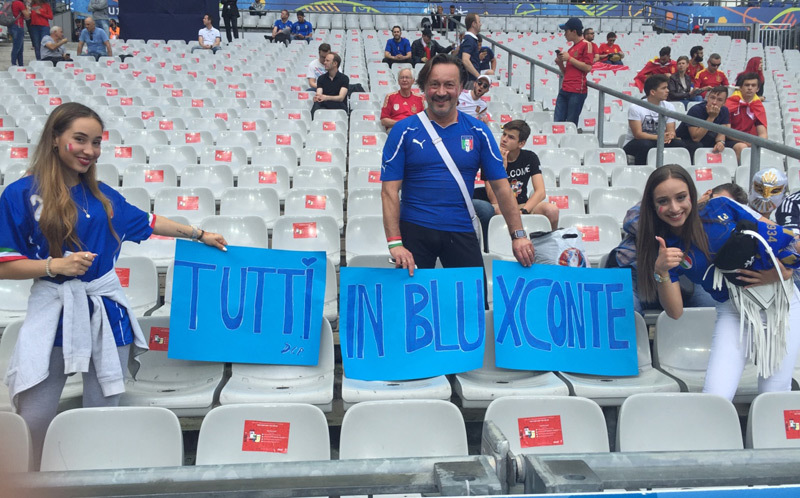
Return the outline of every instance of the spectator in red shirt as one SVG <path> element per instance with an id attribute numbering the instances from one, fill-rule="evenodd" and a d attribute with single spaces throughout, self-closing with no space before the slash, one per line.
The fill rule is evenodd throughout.
<path id="1" fill-rule="evenodd" d="M 687 68 L 686 74 L 694 81 L 696 78 L 697 73 L 706 68 L 702 63 L 704 55 L 702 46 L 695 46 L 690 49 L 689 60 L 689 64 Z"/>
<path id="2" fill-rule="evenodd" d="M 381 123 L 386 129 L 387 133 L 398 121 L 422 111 L 424 107 L 423 101 L 421 96 L 413 94 L 411 90 L 414 80 L 412 69 L 404 68 L 398 74 L 398 82 L 401 89 L 397 92 L 391 93 L 386 96 L 382 107 L 380 119 Z"/>
<path id="3" fill-rule="evenodd" d="M 721 63 L 721 58 L 719 54 L 713 53 L 708 59 L 708 67 L 698 72 L 695 78 L 695 88 L 700 89 L 705 97 L 705 92 L 717 86 L 729 86 L 728 80 L 725 74 L 719 70 Z"/>
<path id="4" fill-rule="evenodd" d="M 599 59 L 599 51 L 598 44 L 594 43 L 595 35 L 593 28 L 585 28 L 583 33 L 583 37 L 586 41 L 592 45 L 594 56 L 593 62 L 597 62 Z"/>
<path id="5" fill-rule="evenodd" d="M 651 60 L 641 69 L 634 79 L 635 84 L 640 90 L 644 90 L 644 84 L 649 75 L 662 74 L 671 75 L 675 73 L 677 69 L 677 65 L 676 62 L 671 60 L 671 48 L 665 45 L 659 52 L 659 57 Z"/>
<path id="6" fill-rule="evenodd" d="M 30 12 L 26 7 L 25 3 L 19 0 L 12 1 L 12 16 L 14 16 L 14 21 L 9 28 L 9 33 L 13 39 L 11 55 L 11 65 L 24 66 L 23 58 L 24 44 L 24 34 L 25 20 L 30 19 Z"/>
<path id="7" fill-rule="evenodd" d="M 583 25 L 579 18 L 570 18 L 567 22 L 559 26 L 565 33 L 566 40 L 574 44 L 565 52 L 557 51 L 556 63 L 563 74 L 562 85 L 557 97 L 554 113 L 554 122 L 568 121 L 578 125 L 578 120 L 587 96 L 587 88 L 586 75 L 591 71 L 594 55 L 592 44 L 583 39 Z"/>
<path id="8" fill-rule="evenodd" d="M 34 46 L 35 56 L 37 60 L 41 60 L 41 41 L 45 36 L 49 36 L 50 28 L 50 22 L 53 18 L 53 13 L 50 5 L 47 0 L 33 0 L 30 10 L 30 17 L 31 21 L 29 29 L 31 36 L 31 40 Z"/>
<path id="9" fill-rule="evenodd" d="M 617 38 L 616 32 L 609 32 L 607 35 L 607 43 L 600 45 L 598 49 L 599 61 L 609 64 L 617 65 L 621 65 L 623 64 L 622 60 L 625 54 L 621 50 L 620 46 L 615 43 Z"/>
<path id="10" fill-rule="evenodd" d="M 757 73 L 750 73 L 740 75 L 736 82 L 740 89 L 734 92 L 726 101 L 726 106 L 729 111 L 731 128 L 737 130 L 766 139 L 768 138 L 766 112 L 761 100 L 756 94 L 759 82 Z M 740 159 L 741 151 L 751 146 L 749 142 L 740 141 L 729 139 L 727 145 L 733 148 L 736 153 L 738 159 Z"/>

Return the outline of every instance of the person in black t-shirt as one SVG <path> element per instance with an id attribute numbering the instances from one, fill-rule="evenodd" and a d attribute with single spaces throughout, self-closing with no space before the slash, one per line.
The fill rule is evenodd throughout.
<path id="1" fill-rule="evenodd" d="M 539 157 L 533 152 L 522 148 L 530 135 L 531 129 L 524 120 L 512 120 L 504 125 L 502 138 L 499 145 L 511 188 L 517 198 L 517 202 L 522 214 L 540 214 L 547 217 L 554 231 L 558 225 L 559 208 L 546 200 L 546 195 L 543 177 L 541 173 Z M 497 202 L 491 188 L 487 185 L 484 193 L 476 189 L 474 204 L 482 223 L 486 224 L 485 231 L 488 230 L 488 223 L 493 214 L 500 214 Z M 529 179 L 534 191 L 528 194 L 528 185 Z M 486 206 L 487 202 L 491 207 Z"/>
<path id="2" fill-rule="evenodd" d="M 349 87 L 349 77 L 338 71 L 342 60 L 336 52 L 332 52 L 327 55 L 324 63 L 327 73 L 320 76 L 317 80 L 317 88 L 313 106 L 311 110 L 312 118 L 317 109 L 342 109 L 347 111 L 347 104 L 346 100 Z"/>
<path id="3" fill-rule="evenodd" d="M 723 86 L 717 86 L 708 91 L 704 101 L 695 105 L 688 110 L 687 115 L 730 128 L 730 120 L 729 111 L 725 104 L 728 94 L 728 88 Z M 692 156 L 697 149 L 701 147 L 713 148 L 714 153 L 722 153 L 726 145 L 726 137 L 701 127 L 691 126 L 682 122 L 676 129 L 676 137 L 681 138 Z"/>

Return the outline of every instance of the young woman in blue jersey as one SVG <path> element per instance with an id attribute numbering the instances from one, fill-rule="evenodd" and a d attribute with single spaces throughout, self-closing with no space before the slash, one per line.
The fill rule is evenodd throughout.
<path id="1" fill-rule="evenodd" d="M 38 463 L 46 429 L 55 415 L 67 375 L 79 372 L 83 374 L 83 403 L 84 407 L 117 405 L 124 388 L 124 371 L 132 358 L 147 348 L 144 337 L 128 304 L 114 267 L 122 242 L 147 240 L 151 234 L 190 238 L 224 250 L 227 243 L 221 235 L 200 230 L 146 213 L 127 203 L 120 193 L 96 180 L 96 163 L 100 155 L 103 130 L 102 120 L 94 111 L 78 103 L 66 103 L 53 110 L 46 123 L 27 175 L 6 187 L 0 199 L 0 279 L 36 279 L 28 303 L 28 311 L 18 339 L 6 378 L 12 403 L 30 428 Z"/>
<path id="2" fill-rule="evenodd" d="M 676 320 L 683 313 L 683 305 L 678 279 L 682 273 L 696 284 L 700 284 L 717 302 L 717 317 L 703 392 L 714 393 L 732 400 L 738 386 L 751 347 L 749 335 L 740 342 L 740 313 L 729 299 L 727 288 L 713 289 L 713 271 L 708 271 L 716 254 L 729 237 L 738 219 L 765 220 L 756 213 L 725 197 L 712 198 L 702 209 L 698 209 L 697 193 L 689 172 L 677 165 L 666 165 L 653 172 L 649 178 L 643 194 L 637 241 L 638 279 L 640 297 L 648 301 L 658 300 L 668 315 Z M 800 302 L 796 291 L 790 295 L 790 315 L 786 343 L 786 353 L 771 376 L 758 378 L 758 392 L 790 391 L 793 370 L 800 346 Z M 772 268 L 759 271 L 739 270 L 740 277 L 750 285 L 762 285 L 790 278 L 792 272 L 781 265 L 781 276 Z"/>

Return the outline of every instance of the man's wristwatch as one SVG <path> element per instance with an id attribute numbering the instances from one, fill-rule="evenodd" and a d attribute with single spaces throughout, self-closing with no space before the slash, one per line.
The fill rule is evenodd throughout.
<path id="1" fill-rule="evenodd" d="M 527 233 L 522 229 L 518 230 L 514 230 L 511 234 L 510 233 L 512 240 L 524 238 L 527 238 Z"/>

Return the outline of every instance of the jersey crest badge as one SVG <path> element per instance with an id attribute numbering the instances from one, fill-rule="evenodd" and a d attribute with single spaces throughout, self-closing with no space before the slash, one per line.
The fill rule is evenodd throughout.
<path id="1" fill-rule="evenodd" d="M 691 269 L 693 265 L 693 263 L 691 257 L 687 254 L 686 254 L 683 259 L 680 263 L 681 268 L 686 269 Z"/>
<path id="2" fill-rule="evenodd" d="M 472 136 L 461 136 L 461 145 L 462 149 L 466 152 L 470 152 L 474 149 L 474 145 L 473 138 Z"/>

